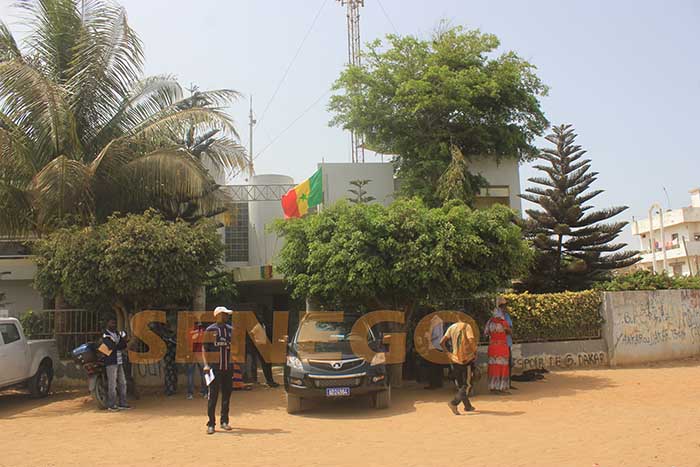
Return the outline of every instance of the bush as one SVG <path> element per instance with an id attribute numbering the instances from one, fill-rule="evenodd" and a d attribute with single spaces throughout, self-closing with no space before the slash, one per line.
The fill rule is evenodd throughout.
<path id="1" fill-rule="evenodd" d="M 648 270 L 639 270 L 632 273 L 621 275 L 609 281 L 597 284 L 595 289 L 605 291 L 623 291 L 646 290 L 683 289 L 700 289 L 700 277 L 689 277 L 685 276 L 679 277 L 673 277 L 666 274 L 656 274 Z"/>
<path id="2" fill-rule="evenodd" d="M 51 320 L 51 316 L 47 313 L 37 313 L 31 310 L 28 310 L 21 315 L 19 319 L 23 329 L 25 336 L 29 339 L 48 338 L 52 337 Z"/>
<path id="3" fill-rule="evenodd" d="M 515 342 L 535 342 L 585 339 L 599 337 L 603 320 L 599 310 L 602 301 L 601 294 L 596 291 L 591 290 L 579 292 L 566 292 L 546 294 L 505 294 L 514 324 L 514 332 L 513 337 Z M 466 312 L 474 318 L 482 332 L 486 322 L 490 317 L 495 304 L 495 297 L 473 300 L 466 308 Z"/>

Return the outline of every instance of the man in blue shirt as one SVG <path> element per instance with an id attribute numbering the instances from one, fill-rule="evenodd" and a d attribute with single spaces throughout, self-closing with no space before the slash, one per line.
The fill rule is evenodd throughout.
<path id="1" fill-rule="evenodd" d="M 503 297 L 498 297 L 497 302 L 497 306 L 503 313 L 505 319 L 510 327 L 511 331 L 513 329 L 513 325 L 512 318 L 507 309 L 507 300 Z M 509 381 L 512 374 L 513 363 L 512 350 L 513 341 L 512 338 L 512 332 L 507 335 L 507 342 L 509 350 Z M 518 389 L 513 386 L 511 381 L 510 389 Z"/>
<path id="2" fill-rule="evenodd" d="M 232 389 L 233 371 L 233 364 L 231 357 L 232 326 L 226 322 L 232 311 L 224 307 L 217 307 L 214 311 L 216 322 L 208 327 L 205 332 L 213 337 L 213 341 L 205 346 L 206 352 L 202 353 L 205 374 L 213 374 L 214 378 L 208 386 L 208 413 L 207 434 L 215 433 L 216 419 L 215 414 L 217 402 L 220 392 L 222 397 L 221 405 L 220 428 L 227 431 L 233 430 L 229 424 L 229 406 Z M 217 357 L 211 364 L 207 362 L 207 352 L 217 353 Z"/>

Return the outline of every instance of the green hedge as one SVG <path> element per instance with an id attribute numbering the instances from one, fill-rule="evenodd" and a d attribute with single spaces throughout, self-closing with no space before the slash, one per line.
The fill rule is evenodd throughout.
<path id="1" fill-rule="evenodd" d="M 596 289 L 606 291 L 654 290 L 673 289 L 700 289 L 700 277 L 690 277 L 686 276 L 680 277 L 673 277 L 666 274 L 655 274 L 651 271 L 647 270 L 640 270 L 632 273 L 618 276 L 607 282 L 600 283 L 596 285 Z"/>
<path id="2" fill-rule="evenodd" d="M 509 294 L 505 296 L 509 303 L 509 309 L 514 323 L 513 327 L 514 331 L 513 336 L 515 341 L 524 342 L 582 339 L 599 337 L 603 320 L 600 311 L 602 299 L 600 292 L 590 290 L 581 292 L 568 292 L 545 294 Z"/>
<path id="3" fill-rule="evenodd" d="M 599 337 L 603 320 L 600 314 L 600 307 L 602 298 L 600 292 L 591 290 L 580 292 L 568 292 L 545 294 L 505 294 L 509 304 L 509 308 L 514 324 L 514 332 L 513 336 L 515 342 L 532 342 L 586 339 Z M 495 297 L 469 300 L 465 305 L 466 312 L 476 320 L 481 331 L 490 316 L 495 304 Z"/>

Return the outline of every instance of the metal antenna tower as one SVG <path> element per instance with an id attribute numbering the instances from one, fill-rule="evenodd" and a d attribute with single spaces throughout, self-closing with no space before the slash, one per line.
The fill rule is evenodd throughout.
<path id="1" fill-rule="evenodd" d="M 360 18 L 359 8 L 364 6 L 364 0 L 338 0 L 342 6 L 347 6 L 347 24 L 348 46 L 348 64 L 352 66 L 361 66 Z M 364 151 L 364 138 L 352 130 L 350 131 L 351 145 L 351 162 L 365 162 Z"/>

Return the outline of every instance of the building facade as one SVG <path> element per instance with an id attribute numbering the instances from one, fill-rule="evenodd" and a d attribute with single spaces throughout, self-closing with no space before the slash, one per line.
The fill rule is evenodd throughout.
<path id="1" fill-rule="evenodd" d="M 631 223 L 632 233 L 640 238 L 641 261 L 635 266 L 642 268 L 666 273 L 675 276 L 700 275 L 700 187 L 690 191 L 691 199 L 690 206 L 671 210 L 667 210 L 662 213 L 654 213 L 651 218 L 635 220 Z M 664 267 L 664 255 L 666 259 Z"/>

